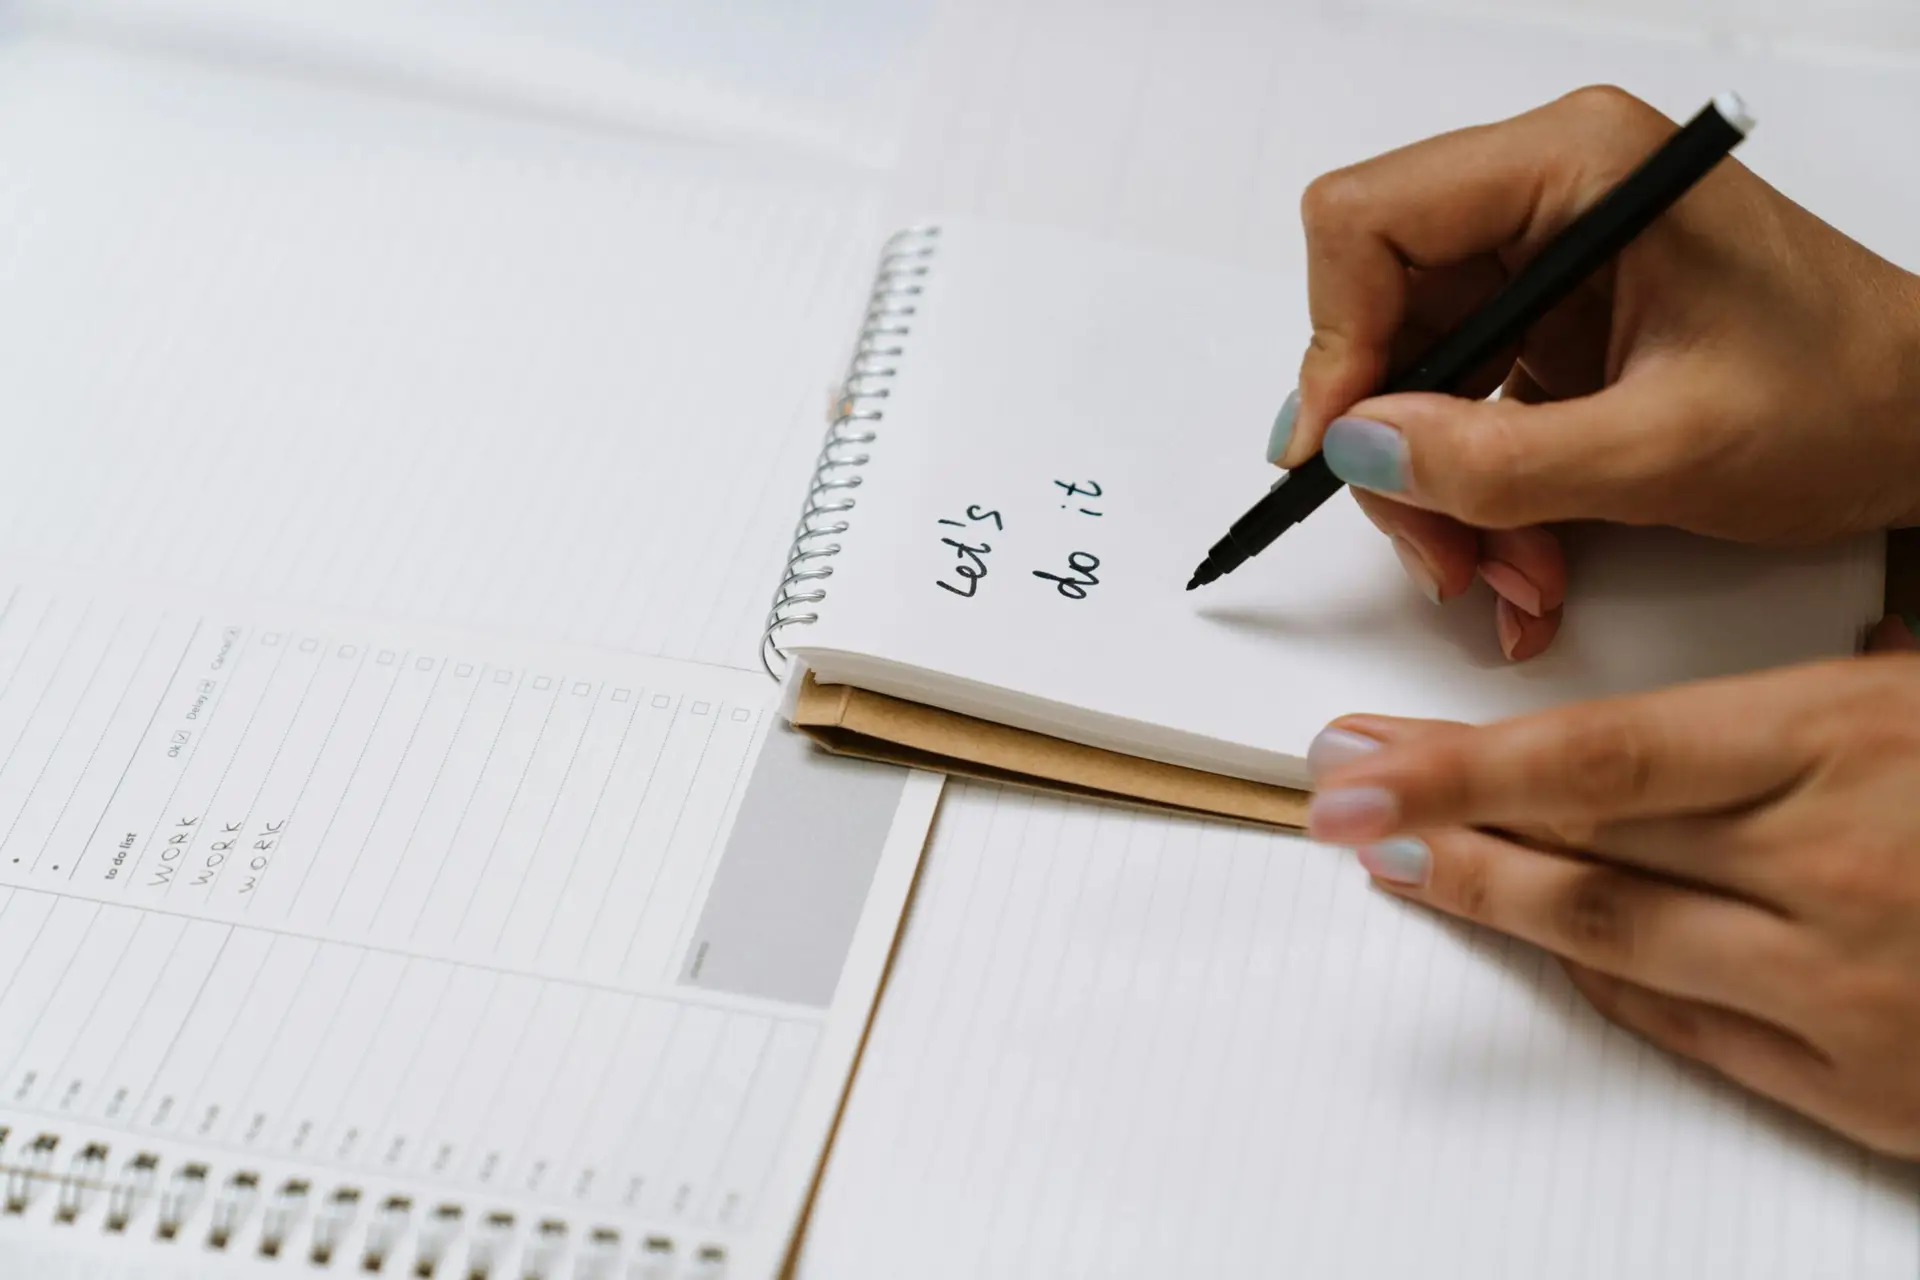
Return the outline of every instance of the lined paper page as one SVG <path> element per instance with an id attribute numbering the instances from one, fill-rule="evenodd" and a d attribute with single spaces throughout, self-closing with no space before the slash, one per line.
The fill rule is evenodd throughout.
<path id="1" fill-rule="evenodd" d="M 1346 854 L 1286 837 L 1196 822 L 1157 820 L 1031 794 L 954 784 L 862 1066 L 811 1227 L 804 1275 L 890 1276 L 906 1256 L 930 1276 L 1308 1275 L 1313 1276 L 1910 1276 L 1920 1261 L 1912 1169 L 1881 1161 L 1693 1071 L 1592 1016 L 1552 961 L 1529 949 L 1455 927 L 1374 892 Z"/>
<path id="2" fill-rule="evenodd" d="M 790 1114 L 820 1041 L 819 1018 L 715 1007 L 578 980 L 550 979 L 379 948 L 18 889 L 5 891 L 0 916 L 13 964 L 0 998 L 0 1058 L 6 1111 L 16 1119 L 95 1124 L 149 1138 L 177 1137 L 210 1154 L 293 1159 L 329 1174 L 404 1177 L 446 1193 L 462 1188 L 595 1210 L 627 1221 L 718 1234 L 753 1223 L 784 1127 L 767 1120 Z"/>
<path id="3" fill-rule="evenodd" d="M 831 1122 L 938 788 L 874 766 L 819 765 L 771 716 L 775 690 L 763 675 L 680 662 L 501 644 L 443 630 L 340 620 L 9 565 L 0 571 L 0 1131 L 57 1133 L 66 1159 L 97 1134 L 120 1165 L 153 1150 L 240 1170 L 487 1203 L 573 1225 L 614 1224 L 626 1241 L 657 1234 L 682 1255 L 711 1246 L 756 1274 L 779 1252 Z M 794 864 L 812 881 L 812 910 L 769 923 L 768 903 L 790 893 L 766 868 Z M 767 815 L 796 815 L 795 794 L 822 794 L 850 817 L 772 835 Z"/>
<path id="4" fill-rule="evenodd" d="M 485 658 L 448 637 L 276 620 L 70 586 L 16 579 L 0 604 L 0 882 L 140 907 L 276 926 L 432 954 L 618 981 L 655 979 L 664 973 L 763 727 L 764 677 L 686 664 L 545 656 L 521 662 Z M 627 849 L 650 850 L 638 865 L 621 859 Z"/>

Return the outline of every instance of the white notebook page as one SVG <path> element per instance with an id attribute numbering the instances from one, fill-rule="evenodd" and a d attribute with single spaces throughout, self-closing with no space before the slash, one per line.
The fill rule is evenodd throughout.
<path id="1" fill-rule="evenodd" d="M 302 77 L 283 63 L 247 68 L 38 36 L 29 28 L 0 44 L 0 331 L 16 358 L 0 395 L 9 464 L 0 470 L 0 550 L 337 609 L 754 668 L 760 624 L 810 468 L 827 391 L 869 286 L 877 230 L 874 174 L 760 146 L 702 146 L 643 132 L 598 131 Z"/>
<path id="2" fill-rule="evenodd" d="M 1920 1257 L 1913 1174 L 1715 1081 L 1595 1018 L 1552 961 L 1534 950 L 1453 925 L 1371 891 L 1349 855 L 1283 836 L 1183 820 L 1146 820 L 1080 803 L 958 783 L 938 830 L 810 1228 L 805 1276 L 891 1276 L 909 1256 L 918 1276 L 1388 1276 L 1912 1276 Z"/>
<path id="3" fill-rule="evenodd" d="M 1289 382 L 1282 355 L 1306 346 L 1305 284 L 1295 275 L 1242 270 L 1053 231 L 961 219 L 942 226 L 883 400 L 852 503 L 815 624 L 790 628 L 781 639 L 830 681 L 838 655 L 855 655 L 966 682 L 963 693 L 922 700 L 1081 742 L 1269 781 L 1304 784 L 1304 749 L 1324 723 L 1351 710 L 1465 721 L 1794 661 L 1849 654 L 1882 607 L 1882 538 L 1796 552 L 1758 551 L 1666 531 L 1587 528 L 1572 537 L 1564 635 L 1543 658 L 1516 666 L 1499 654 L 1490 593 L 1481 587 L 1436 609 L 1408 582 L 1391 549 L 1344 492 L 1231 577 L 1194 592 L 1183 589 L 1197 560 L 1271 482 L 1255 449 Z M 911 699 L 916 692 L 910 673 L 881 672 L 852 682 Z"/>
<path id="4" fill-rule="evenodd" d="M 929 24 L 937 0 L 752 0 L 719 8 L 700 0 L 658 0 L 641 6 L 607 6 L 592 0 L 553 0 L 533 7 L 511 0 L 344 0 L 318 8 L 295 0 L 25 0 L 14 8 L 38 24 L 140 45 L 203 52 L 436 95 L 585 124 L 667 132 L 700 139 L 757 140 L 791 154 L 811 153 L 844 163 L 879 166 L 895 158 L 902 120 L 894 105 L 911 80 L 914 44 Z"/>
<path id="5" fill-rule="evenodd" d="M 383 1194 L 411 1200 L 395 1255 L 412 1259 L 443 1203 L 463 1215 L 449 1258 L 475 1258 L 490 1214 L 506 1214 L 502 1266 L 536 1224 L 562 1256 L 693 1258 L 768 1275 L 785 1243 L 838 1103 L 937 790 L 884 770 L 843 800 L 868 811 L 867 838 L 817 860 L 781 772 L 808 758 L 771 717 L 774 690 L 762 675 L 669 660 L 518 647 L 446 631 L 340 621 L 12 567 L 0 575 L 0 1125 L 12 1161 L 45 1131 L 59 1136 L 48 1173 L 65 1173 L 89 1140 L 104 1144 L 100 1185 L 156 1153 L 169 1184 L 191 1160 L 214 1170 L 178 1226 L 179 1253 L 202 1252 L 236 1173 L 261 1179 L 223 1252 L 253 1254 L 274 1234 L 266 1210 L 299 1179 L 319 1215 L 340 1187 L 358 1195 L 339 1248 L 364 1251 Z M 808 911 L 767 874 L 798 859 L 814 885 Z M 138 1239 L 165 1227 L 168 1215 L 151 1196 L 125 1230 Z M 25 1207 L 36 1220 L 58 1211 L 50 1180 Z M 297 1221 L 284 1250 L 304 1256 L 318 1237 Z M 99 1231 L 104 1192 L 93 1190 L 81 1231 Z"/>

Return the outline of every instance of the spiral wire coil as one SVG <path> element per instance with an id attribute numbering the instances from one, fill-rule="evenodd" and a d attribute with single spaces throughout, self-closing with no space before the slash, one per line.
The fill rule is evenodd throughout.
<path id="1" fill-rule="evenodd" d="M 348 1184 L 322 1195 L 304 1179 L 289 1178 L 271 1189 L 258 1173 L 240 1170 L 217 1182 L 210 1166 L 193 1160 L 164 1171 L 162 1160 L 151 1152 L 136 1152 L 115 1169 L 106 1143 L 85 1142 L 62 1163 L 62 1135 L 46 1131 L 28 1135 L 0 1122 L 0 1232 L 8 1219 L 42 1213 L 51 1224 L 77 1231 L 91 1228 L 132 1240 L 143 1235 L 158 1247 L 208 1254 L 250 1253 L 259 1260 L 289 1259 L 303 1275 L 329 1271 L 425 1280 L 724 1280 L 727 1258 L 720 1245 L 704 1244 L 684 1254 L 673 1239 L 660 1235 L 627 1236 L 612 1227 L 597 1227 L 577 1238 L 558 1218 L 534 1221 L 504 1210 L 471 1216 L 457 1203 L 441 1203 L 424 1213 L 405 1195 L 389 1195 L 365 1214 L 365 1231 L 352 1236 L 362 1212 L 362 1191 Z M 352 1255 L 342 1249 L 352 1238 L 358 1243 Z"/>
<path id="2" fill-rule="evenodd" d="M 837 540 L 848 531 L 863 468 L 871 459 L 865 448 L 873 443 L 914 321 L 939 236 L 938 226 L 919 226 L 900 231 L 886 240 L 853 353 L 838 391 L 805 501 L 788 550 L 785 569 L 767 617 L 761 645 L 761 660 L 769 675 L 778 680 L 784 675 L 788 658 L 778 639 L 786 628 L 818 622 L 817 605 L 827 597 L 826 581 L 835 572 L 831 561 L 843 548 Z"/>

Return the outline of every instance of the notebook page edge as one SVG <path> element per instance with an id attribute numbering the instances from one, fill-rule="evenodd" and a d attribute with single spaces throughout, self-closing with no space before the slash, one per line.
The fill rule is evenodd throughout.
<path id="1" fill-rule="evenodd" d="M 1312 787 L 1304 758 L 1260 750 L 1057 701 L 1043 699 L 947 673 L 854 650 L 801 646 L 792 649 L 822 685 L 845 685 L 1112 752 L 1255 783 L 1302 790 Z"/>

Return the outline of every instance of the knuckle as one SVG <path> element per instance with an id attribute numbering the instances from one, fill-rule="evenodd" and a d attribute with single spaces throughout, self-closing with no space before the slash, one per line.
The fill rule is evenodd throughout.
<path id="1" fill-rule="evenodd" d="M 1445 470 L 1445 475 L 1419 477 L 1421 488 L 1450 503 L 1450 514 L 1470 523 L 1486 527 L 1510 527 L 1527 521 L 1522 501 L 1527 490 L 1525 446 L 1513 409 L 1497 403 L 1479 407 L 1463 420 L 1463 425 L 1443 447 L 1444 456 L 1434 461 Z M 1420 449 L 1413 450 L 1416 473 L 1420 469 Z"/>
<path id="2" fill-rule="evenodd" d="M 1342 361 L 1349 355 L 1354 344 L 1338 325 L 1325 321 L 1315 321 L 1309 340 L 1309 362 L 1301 369 L 1300 384 L 1303 394 L 1310 388 L 1316 392 L 1320 390 L 1321 384 L 1334 382 Z"/>
<path id="3" fill-rule="evenodd" d="M 1539 824 L 1539 836 L 1548 846 L 1563 849 L 1584 849 L 1594 847 L 1606 830 L 1606 824 L 1595 819 L 1583 818 L 1564 818 Z"/>
<path id="4" fill-rule="evenodd" d="M 1703 1038 L 1703 1011 L 1687 1002 L 1661 996 L 1652 996 L 1644 1013 L 1646 1034 L 1657 1043 L 1684 1056 L 1697 1058 L 1700 1054 Z"/>
<path id="5" fill-rule="evenodd" d="M 1471 734 L 1444 730 L 1414 749 L 1419 753 L 1413 766 L 1423 780 L 1425 808 L 1451 816 L 1474 811 L 1480 802 L 1476 780 L 1481 770 L 1481 758 Z"/>
<path id="6" fill-rule="evenodd" d="M 1565 108 L 1603 128 L 1616 129 L 1623 127 L 1644 126 L 1651 120 L 1660 118 L 1658 112 L 1644 101 L 1617 85 L 1600 83 L 1581 87 L 1565 95 L 1561 101 Z"/>
<path id="7" fill-rule="evenodd" d="M 1642 159 L 1648 149 L 1667 138 L 1675 124 L 1654 107 L 1615 84 L 1594 84 L 1573 91 L 1546 107 L 1563 160 L 1562 176 L 1578 188 L 1590 189 L 1591 194 L 1619 179 Z"/>
<path id="8" fill-rule="evenodd" d="M 1555 904 L 1552 922 L 1554 932 L 1576 956 L 1602 957 L 1616 967 L 1630 961 L 1635 949 L 1634 922 L 1630 904 L 1617 874 L 1595 870 L 1581 874 Z"/>
<path id="9" fill-rule="evenodd" d="M 1810 895 L 1830 910 L 1857 921 L 1904 914 L 1897 896 L 1907 852 L 1890 843 L 1881 844 L 1869 834 L 1856 832 L 1843 844 L 1816 848 L 1803 873 Z M 1864 946 L 1878 945 L 1879 938 L 1863 935 L 1860 939 Z"/>
<path id="10" fill-rule="evenodd" d="M 1460 916 L 1479 923 L 1488 920 L 1492 902 L 1492 874 L 1489 860 L 1481 854 L 1464 852 L 1456 856 L 1451 896 L 1453 907 Z"/>
<path id="11" fill-rule="evenodd" d="M 1560 754 L 1557 782 L 1574 802 L 1593 808 L 1631 808 L 1648 794 L 1653 780 L 1653 754 L 1646 729 L 1618 716 L 1599 716 L 1580 719 L 1568 729 Z"/>
<path id="12" fill-rule="evenodd" d="M 1310 237 L 1351 225 L 1366 202 L 1365 190 L 1366 182 L 1357 167 L 1348 167 L 1323 174 L 1311 181 L 1303 191 L 1300 208 L 1303 226 Z"/>

